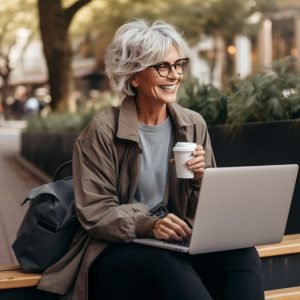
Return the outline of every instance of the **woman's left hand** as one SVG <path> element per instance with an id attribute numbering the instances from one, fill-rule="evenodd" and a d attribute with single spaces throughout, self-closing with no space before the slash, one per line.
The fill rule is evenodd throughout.
<path id="1" fill-rule="evenodd" d="M 205 167 L 205 152 L 202 145 L 197 145 L 195 150 L 193 152 L 194 158 L 186 162 L 188 168 L 194 172 L 196 178 L 197 177 L 202 177 Z M 171 159 L 170 162 L 170 163 L 175 164 L 175 159 Z"/>
<path id="2" fill-rule="evenodd" d="M 193 153 L 193 154 L 195 157 L 188 161 L 187 160 L 187 165 L 190 170 L 194 172 L 196 178 L 197 177 L 202 177 L 205 167 L 205 152 L 202 145 L 197 145 L 195 150 Z"/>

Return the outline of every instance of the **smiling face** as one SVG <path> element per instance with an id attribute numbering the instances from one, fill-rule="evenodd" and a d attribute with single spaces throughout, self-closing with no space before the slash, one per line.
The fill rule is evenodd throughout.
<path id="1" fill-rule="evenodd" d="M 134 75 L 131 81 L 132 86 L 136 87 L 137 93 L 137 100 L 140 104 L 144 104 L 148 106 L 152 106 L 163 105 L 177 101 L 176 100 L 176 96 L 179 88 L 182 81 L 183 75 L 178 75 L 173 67 L 171 71 L 166 77 L 161 77 L 158 73 L 156 69 L 152 67 L 149 67 L 144 70 Z M 179 53 L 176 47 L 172 46 L 168 54 L 163 61 L 168 63 L 172 65 L 179 59 L 183 58 Z"/>

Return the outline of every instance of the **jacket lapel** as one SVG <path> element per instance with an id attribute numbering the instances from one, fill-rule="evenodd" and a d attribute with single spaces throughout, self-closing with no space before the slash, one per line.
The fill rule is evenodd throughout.
<path id="1" fill-rule="evenodd" d="M 135 101 L 133 97 L 126 97 L 123 101 L 120 107 L 119 119 L 117 133 L 117 137 L 121 139 L 125 139 L 133 141 L 137 143 L 139 143 L 138 127 L 138 121 L 136 105 Z"/>

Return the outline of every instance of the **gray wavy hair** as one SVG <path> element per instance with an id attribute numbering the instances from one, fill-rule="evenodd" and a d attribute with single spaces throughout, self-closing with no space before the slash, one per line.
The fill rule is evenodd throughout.
<path id="1" fill-rule="evenodd" d="M 112 41 L 106 50 L 105 61 L 105 71 L 113 87 L 126 95 L 135 95 L 135 89 L 131 86 L 130 81 L 133 75 L 143 70 L 151 65 L 161 62 L 170 50 L 171 46 L 175 46 L 181 55 L 184 57 L 188 56 L 189 50 L 187 43 L 173 26 L 162 21 L 156 21 L 150 24 L 144 20 L 139 19 L 129 22 L 121 26 L 116 32 Z"/>

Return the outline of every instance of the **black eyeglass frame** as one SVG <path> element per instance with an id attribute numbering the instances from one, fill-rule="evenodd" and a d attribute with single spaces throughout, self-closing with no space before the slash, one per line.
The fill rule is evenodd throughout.
<path id="1" fill-rule="evenodd" d="M 173 66 L 178 75 L 183 75 L 186 69 L 184 69 L 182 73 L 177 72 L 176 67 L 176 66 L 179 62 L 184 61 L 186 62 L 186 68 L 188 64 L 190 59 L 186 57 L 187 58 L 181 58 L 177 60 L 176 60 L 174 64 L 171 64 L 167 62 L 161 62 L 161 63 L 149 66 L 151 68 L 157 69 L 156 70 L 160 77 L 168 77 L 172 70 L 172 68 Z M 166 66 L 169 70 L 168 74 L 164 76 L 162 75 L 161 74 L 159 70 L 162 65 L 164 65 L 165 68 Z"/>

